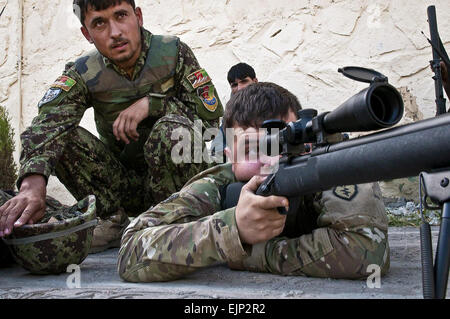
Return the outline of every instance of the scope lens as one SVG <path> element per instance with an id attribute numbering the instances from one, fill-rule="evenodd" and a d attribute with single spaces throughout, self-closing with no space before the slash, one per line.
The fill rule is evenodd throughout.
<path id="1" fill-rule="evenodd" d="M 382 98 L 374 94 L 373 94 L 371 98 L 370 104 L 373 112 L 377 119 L 378 119 L 384 122 L 386 121 L 386 108 L 383 102 Z"/>
<path id="2" fill-rule="evenodd" d="M 371 95 L 370 100 L 370 108 L 372 113 L 375 118 L 381 125 L 385 126 L 391 126 L 395 124 L 400 120 L 403 113 L 403 102 L 401 97 L 395 89 L 389 86 L 380 86 L 375 88 Z"/>

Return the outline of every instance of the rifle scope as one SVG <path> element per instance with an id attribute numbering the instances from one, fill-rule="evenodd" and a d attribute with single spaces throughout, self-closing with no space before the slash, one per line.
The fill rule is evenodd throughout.
<path id="1" fill-rule="evenodd" d="M 359 81 L 370 82 L 370 86 L 356 94 L 350 98 L 334 110 L 317 115 L 317 111 L 313 109 L 307 109 L 299 111 L 299 120 L 289 123 L 277 134 L 271 134 L 266 137 L 266 142 L 270 145 L 279 141 L 280 149 L 283 144 L 287 144 L 296 145 L 304 143 L 318 143 L 318 137 L 328 134 L 347 132 L 370 131 L 390 127 L 396 124 L 401 120 L 404 110 L 403 100 L 400 94 L 392 85 L 388 84 L 386 77 L 379 73 L 373 70 L 354 67 L 347 67 L 339 70 L 346 76 Z M 273 121 L 268 121 L 268 125 L 274 128 Z"/>

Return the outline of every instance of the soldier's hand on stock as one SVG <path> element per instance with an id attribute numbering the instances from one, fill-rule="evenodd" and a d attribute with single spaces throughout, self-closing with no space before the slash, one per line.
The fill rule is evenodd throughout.
<path id="1" fill-rule="evenodd" d="M 4 205 L 0 207 L 0 237 L 6 236 L 12 233 L 13 228 L 19 227 L 25 224 L 34 224 L 44 217 L 46 206 L 45 200 L 46 196 L 46 183 L 45 178 L 41 175 L 30 175 L 23 180 L 21 186 L 19 194 L 8 201 Z"/>
<path id="2" fill-rule="evenodd" d="M 117 140 L 121 140 L 127 144 L 129 144 L 131 139 L 137 141 L 139 137 L 137 130 L 137 126 L 149 115 L 149 97 L 145 97 L 140 99 L 129 107 L 120 113 L 113 125 L 113 132 Z"/>
<path id="3" fill-rule="evenodd" d="M 265 197 L 256 195 L 255 193 L 261 183 L 265 180 L 265 176 L 254 176 L 247 184 L 243 186 L 235 212 L 236 216 L 236 220 L 240 238 L 242 243 L 255 244 L 266 241 L 280 234 L 283 230 L 287 216 L 279 214 L 277 207 L 284 207 L 288 208 L 289 203 L 287 198 L 279 196 L 273 196 Z"/>

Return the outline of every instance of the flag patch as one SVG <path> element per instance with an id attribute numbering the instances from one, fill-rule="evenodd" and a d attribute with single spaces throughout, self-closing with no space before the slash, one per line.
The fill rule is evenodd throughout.
<path id="1" fill-rule="evenodd" d="M 207 70 L 201 69 L 187 76 L 187 78 L 190 83 L 194 89 L 195 89 L 211 81 L 211 79 L 206 71 Z"/>
<path id="2" fill-rule="evenodd" d="M 53 88 L 59 88 L 67 92 L 77 83 L 75 80 L 67 76 L 61 76 L 50 86 Z"/>

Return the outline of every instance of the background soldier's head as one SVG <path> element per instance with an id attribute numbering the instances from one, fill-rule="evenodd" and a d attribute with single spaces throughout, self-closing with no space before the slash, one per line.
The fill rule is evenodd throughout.
<path id="1" fill-rule="evenodd" d="M 95 45 L 99 52 L 120 67 L 126 70 L 134 66 L 141 52 L 142 43 L 141 34 L 141 28 L 143 25 L 143 18 L 141 9 L 135 6 L 134 0 L 74 0 L 73 6 L 74 12 L 80 20 L 82 25 L 81 30 L 87 40 Z"/>
<path id="2" fill-rule="evenodd" d="M 231 95 L 253 83 L 257 83 L 258 81 L 254 69 L 249 65 L 245 63 L 238 63 L 230 68 L 227 77 L 229 83 L 231 88 Z"/>
<path id="3" fill-rule="evenodd" d="M 239 181 L 247 181 L 256 175 L 261 175 L 264 169 L 274 165 L 278 160 L 279 156 L 271 157 L 267 156 L 258 150 L 258 141 L 263 133 L 259 129 L 264 121 L 272 119 L 278 119 L 288 122 L 297 121 L 297 111 L 302 108 L 296 96 L 286 89 L 270 82 L 260 82 L 249 85 L 245 90 L 241 90 L 233 94 L 226 108 L 223 121 L 224 125 L 224 129 L 227 135 L 227 145 L 225 153 L 232 163 L 233 172 Z"/>

